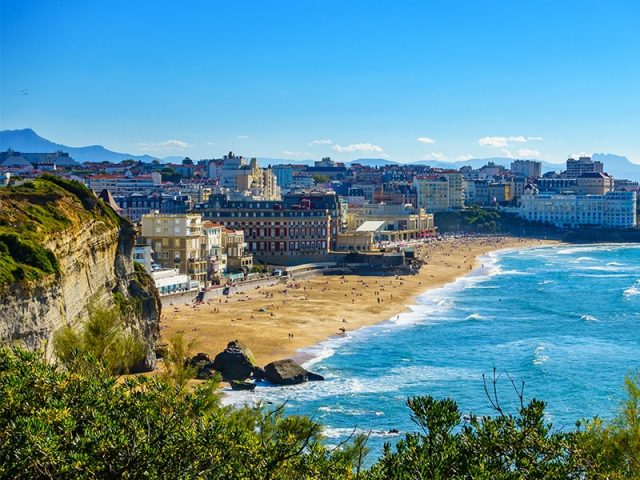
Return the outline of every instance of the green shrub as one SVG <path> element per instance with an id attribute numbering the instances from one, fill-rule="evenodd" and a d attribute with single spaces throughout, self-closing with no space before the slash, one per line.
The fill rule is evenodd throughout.
<path id="1" fill-rule="evenodd" d="M 88 319 L 81 332 L 69 326 L 65 326 L 57 332 L 54 338 L 54 349 L 57 357 L 66 368 L 73 371 L 85 371 L 88 367 L 87 362 L 97 361 L 104 364 L 111 373 L 127 373 L 145 354 L 144 345 L 137 335 L 126 331 L 125 324 L 118 308 L 107 309 L 101 308 L 92 308 Z"/>
<path id="2" fill-rule="evenodd" d="M 47 274 L 59 273 L 59 265 L 54 254 L 50 251 L 30 240 L 24 239 L 14 233 L 2 233 L 0 236 L 0 243 L 5 247 L 0 247 L 0 253 L 4 253 L 5 249 L 15 262 L 25 264 Z"/>

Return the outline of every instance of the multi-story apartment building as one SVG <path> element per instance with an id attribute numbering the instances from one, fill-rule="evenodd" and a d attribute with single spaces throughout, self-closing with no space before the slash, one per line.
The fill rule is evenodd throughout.
<path id="1" fill-rule="evenodd" d="M 432 176 L 415 177 L 413 183 L 416 190 L 417 204 L 417 208 L 423 208 L 426 212 L 431 213 L 441 212 L 449 210 L 449 184 L 446 178 L 434 175 Z"/>
<path id="2" fill-rule="evenodd" d="M 293 181 L 293 167 L 290 165 L 273 165 L 271 169 L 276 178 L 278 186 L 282 189 L 288 189 L 291 185 Z"/>
<path id="3" fill-rule="evenodd" d="M 464 177 L 462 173 L 449 171 L 434 175 L 422 176 L 416 176 L 413 182 L 416 192 L 417 208 L 423 208 L 426 212 L 431 213 L 462 209 L 464 206 Z"/>
<path id="4" fill-rule="evenodd" d="M 540 161 L 530 160 L 514 160 L 511 164 L 510 168 L 512 173 L 516 175 L 520 175 L 529 178 L 540 178 L 542 175 L 542 164 Z"/>
<path id="5" fill-rule="evenodd" d="M 208 258 L 205 251 L 206 244 L 201 215 L 192 213 L 180 214 L 165 214 L 155 213 L 142 216 L 142 236 L 146 244 L 150 246 L 156 254 L 156 261 L 165 268 L 177 268 L 181 273 L 189 275 L 193 280 L 199 281 L 203 285 L 207 282 Z"/>
<path id="6" fill-rule="evenodd" d="M 566 171 L 562 173 L 562 176 L 568 178 L 577 178 L 586 173 L 604 173 L 604 168 L 603 163 L 599 161 L 593 161 L 591 157 L 585 156 L 577 159 L 571 158 L 567 159 L 566 164 Z"/>
<path id="7" fill-rule="evenodd" d="M 612 228 L 632 228 L 637 225 L 636 214 L 636 192 L 609 192 L 604 195 L 557 195 L 553 194 L 523 195 L 518 215 L 528 220 L 549 223 L 561 228 L 574 228 L 584 226 Z"/>
<path id="8" fill-rule="evenodd" d="M 464 206 L 464 175 L 457 171 L 447 171 L 440 174 L 448 181 L 449 191 L 449 209 L 454 210 L 461 210 Z"/>
<path id="9" fill-rule="evenodd" d="M 241 229 L 237 230 L 225 229 L 222 236 L 222 244 L 227 260 L 227 267 L 229 272 L 235 273 L 239 272 L 248 273 L 253 269 L 253 255 L 245 253 L 246 247 L 244 231 Z"/>

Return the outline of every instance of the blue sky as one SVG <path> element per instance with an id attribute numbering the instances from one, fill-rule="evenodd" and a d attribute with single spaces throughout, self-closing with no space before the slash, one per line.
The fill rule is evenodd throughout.
<path id="1" fill-rule="evenodd" d="M 339 160 L 380 157 L 404 161 L 499 156 L 532 157 L 560 163 L 571 153 L 616 152 L 640 164 L 640 2 L 636 0 L 580 1 L 318 1 L 63 1 L 1 0 L 0 129 L 32 128 L 48 139 L 74 146 L 100 143 L 113 150 L 158 156 L 188 155 L 194 158 L 209 158 L 233 150 L 245 155 L 284 158 L 318 158 L 328 155 Z"/>

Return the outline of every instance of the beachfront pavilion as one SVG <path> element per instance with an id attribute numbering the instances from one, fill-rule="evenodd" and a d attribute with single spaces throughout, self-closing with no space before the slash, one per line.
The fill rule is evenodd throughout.
<path id="1" fill-rule="evenodd" d="M 383 220 L 370 220 L 363 223 L 354 231 L 338 234 L 336 249 L 338 251 L 370 251 L 375 250 L 378 245 L 391 243 L 406 242 L 426 238 L 435 234 L 434 228 L 414 229 L 404 229 L 398 230 L 392 229 L 396 226 Z"/>

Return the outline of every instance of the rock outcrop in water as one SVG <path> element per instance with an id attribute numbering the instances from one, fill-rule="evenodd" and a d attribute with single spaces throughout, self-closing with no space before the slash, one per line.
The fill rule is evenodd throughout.
<path id="1" fill-rule="evenodd" d="M 272 362 L 266 365 L 264 369 L 265 373 L 265 378 L 271 382 L 280 385 L 292 385 L 302 383 L 308 381 L 321 381 L 325 379 L 322 376 L 311 372 L 309 372 L 299 365 L 292 359 L 285 359 Z"/>
<path id="2" fill-rule="evenodd" d="M 56 331 L 65 325 L 79 327 L 87 317 L 92 306 L 109 308 L 118 307 L 127 312 L 125 316 L 127 328 L 138 333 L 145 345 L 145 359 L 133 368 L 137 371 L 152 370 L 155 365 L 154 345 L 157 338 L 161 304 L 152 280 L 141 268 L 135 268 L 132 260 L 135 232 L 132 225 L 119 217 L 90 191 L 77 182 L 71 182 L 52 177 L 42 177 L 20 186 L 0 189 L 0 343 L 19 342 L 31 349 L 43 349 L 48 360 L 53 358 L 53 337 Z"/>

